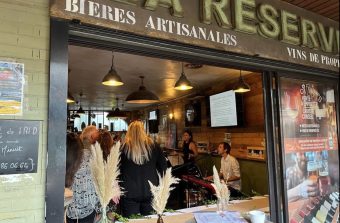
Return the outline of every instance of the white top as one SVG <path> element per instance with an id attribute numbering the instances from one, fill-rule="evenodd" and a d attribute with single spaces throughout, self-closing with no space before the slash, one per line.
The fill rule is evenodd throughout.
<path id="1" fill-rule="evenodd" d="M 232 156 L 228 154 L 226 158 L 222 157 L 221 160 L 221 166 L 220 173 L 222 173 L 224 181 L 225 180 L 227 180 L 229 176 L 230 177 L 235 176 L 240 177 L 240 170 L 238 161 Z M 241 190 L 241 180 L 235 180 L 237 181 L 231 181 L 227 184 L 236 189 Z"/>

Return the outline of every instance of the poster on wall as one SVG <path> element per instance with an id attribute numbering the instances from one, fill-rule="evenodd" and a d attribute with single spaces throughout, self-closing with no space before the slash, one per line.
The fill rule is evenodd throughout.
<path id="1" fill-rule="evenodd" d="M 330 222 L 338 218 L 339 200 L 339 162 L 337 129 L 335 97 L 335 90 L 332 86 L 310 81 L 282 78 L 280 94 L 281 107 L 280 112 L 282 123 L 282 133 L 283 137 L 285 177 L 289 222 Z"/>
<path id="2" fill-rule="evenodd" d="M 9 62 L 0 61 L 0 115 L 22 115 L 23 90 L 24 80 L 24 64 Z"/>

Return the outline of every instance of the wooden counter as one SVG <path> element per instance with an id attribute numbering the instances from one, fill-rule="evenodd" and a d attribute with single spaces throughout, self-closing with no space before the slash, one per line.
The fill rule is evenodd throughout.
<path id="1" fill-rule="evenodd" d="M 175 213 L 171 213 L 171 216 L 165 216 L 163 217 L 164 223 L 196 223 L 195 219 L 194 218 L 193 212 L 202 211 L 215 211 L 216 209 L 216 205 L 213 205 L 209 206 L 202 206 L 193 208 L 177 210 Z M 246 212 L 253 210 L 257 210 L 268 211 L 268 205 L 269 207 L 268 198 L 266 197 L 258 197 L 260 198 L 255 198 L 252 200 L 234 201 L 233 204 L 228 205 L 228 206 L 227 210 L 231 211 Z M 154 217 L 150 219 L 142 219 L 130 220 L 129 223 L 154 223 L 158 222 L 156 216 L 152 216 Z"/>

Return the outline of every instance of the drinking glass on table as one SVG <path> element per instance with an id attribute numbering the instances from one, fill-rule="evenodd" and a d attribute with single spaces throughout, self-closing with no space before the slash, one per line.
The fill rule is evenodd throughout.
<path id="1" fill-rule="evenodd" d="M 217 211 L 216 209 L 217 214 L 221 216 L 222 218 L 224 215 L 224 211 L 226 211 L 226 209 L 227 203 L 225 199 L 218 199 L 217 202 Z"/>

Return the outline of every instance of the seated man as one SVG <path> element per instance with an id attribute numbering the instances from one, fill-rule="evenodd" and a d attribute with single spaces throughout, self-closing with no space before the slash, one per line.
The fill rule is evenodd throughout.
<path id="1" fill-rule="evenodd" d="M 224 180 L 225 180 L 227 184 L 235 189 L 240 190 L 241 190 L 241 185 L 240 170 L 238 161 L 232 156 L 230 154 L 231 148 L 229 144 L 224 142 L 223 142 L 219 144 L 218 149 L 218 154 L 222 156 L 221 161 L 220 177 Z M 211 180 L 213 176 L 210 176 L 205 179 L 210 180 Z"/>

